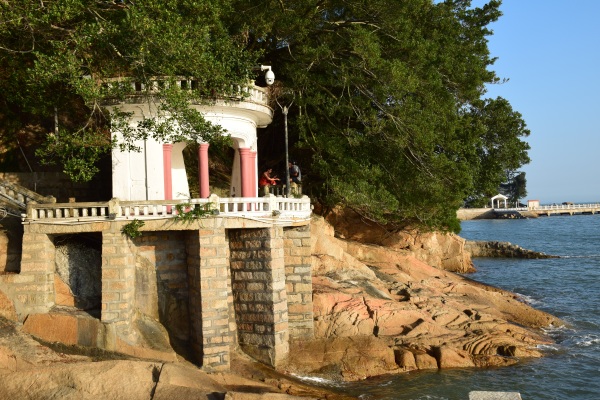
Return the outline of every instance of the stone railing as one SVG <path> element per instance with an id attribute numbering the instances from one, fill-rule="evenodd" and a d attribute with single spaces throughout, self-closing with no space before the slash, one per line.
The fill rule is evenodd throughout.
<path id="1" fill-rule="evenodd" d="M 264 197 L 248 198 L 219 198 L 216 194 L 206 199 L 174 200 L 122 201 L 114 199 L 107 202 L 73 203 L 38 204 L 34 202 L 27 203 L 27 213 L 23 215 L 23 221 L 30 223 L 67 223 L 106 220 L 149 219 L 174 218 L 178 213 L 178 208 L 186 212 L 198 207 L 212 215 L 223 217 L 237 217 L 259 219 L 271 222 L 281 222 L 303 220 L 309 220 L 311 213 L 310 199 L 306 196 L 299 198 L 286 198 L 272 195 Z"/>
<path id="2" fill-rule="evenodd" d="M 55 203 L 56 199 L 51 196 L 43 196 L 24 187 L 17 184 L 10 183 L 0 179 L 0 197 L 12 204 L 24 210 L 29 202 L 45 203 Z"/>
<path id="3" fill-rule="evenodd" d="M 137 82 L 133 80 L 125 78 L 113 78 L 106 80 L 105 84 L 108 88 L 119 86 L 127 91 L 130 96 L 139 96 L 149 94 L 155 94 L 168 87 L 173 83 L 182 90 L 194 90 L 198 88 L 199 84 L 197 80 L 193 78 L 180 76 L 171 78 L 167 77 L 155 77 L 150 79 L 147 83 Z M 250 84 L 248 86 L 236 85 L 230 85 L 229 90 L 229 94 L 221 94 L 220 97 L 227 98 L 239 101 L 247 101 L 266 106 L 268 106 L 268 98 L 267 89 Z"/>

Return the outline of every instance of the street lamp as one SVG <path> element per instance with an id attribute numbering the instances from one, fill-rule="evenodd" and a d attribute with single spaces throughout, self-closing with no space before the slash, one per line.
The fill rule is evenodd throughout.
<path id="1" fill-rule="evenodd" d="M 281 109 L 284 116 L 285 143 L 285 160 L 286 182 L 286 197 L 290 197 L 290 183 L 289 164 L 288 141 L 288 119 L 287 119 L 289 108 L 293 104 L 294 100 L 287 106 L 282 106 L 277 99 L 276 101 Z"/>

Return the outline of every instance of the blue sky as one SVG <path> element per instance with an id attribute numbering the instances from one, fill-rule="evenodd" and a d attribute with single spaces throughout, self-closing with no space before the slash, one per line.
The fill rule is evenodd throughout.
<path id="1" fill-rule="evenodd" d="M 492 68 L 499 77 L 510 79 L 506 84 L 490 86 L 486 97 L 503 97 L 509 100 L 515 110 L 521 113 L 532 134 L 525 140 L 532 146 L 529 154 L 532 161 L 521 169 L 526 172 L 528 194 L 526 199 L 537 199 L 544 203 L 571 201 L 580 203 L 600 201 L 600 65 L 600 0 L 504 0 L 501 9 L 503 16 L 490 26 L 494 34 L 488 38 L 491 55 L 499 58 Z M 485 1 L 475 0 L 472 6 L 480 6 Z"/>

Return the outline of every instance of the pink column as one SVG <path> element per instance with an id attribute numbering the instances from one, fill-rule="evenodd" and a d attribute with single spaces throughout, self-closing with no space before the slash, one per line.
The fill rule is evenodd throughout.
<path id="1" fill-rule="evenodd" d="M 208 151 L 209 144 L 203 143 L 199 145 L 198 154 L 199 181 L 199 194 L 200 198 L 208 198 L 210 194 L 209 183 Z"/>
<path id="2" fill-rule="evenodd" d="M 163 158 L 164 180 L 164 200 L 172 200 L 172 178 L 171 157 L 173 144 L 163 144 Z"/>
<path id="3" fill-rule="evenodd" d="M 251 189 L 253 180 L 251 175 L 253 168 L 251 164 L 251 160 L 250 156 L 251 150 L 248 148 L 239 148 L 240 155 L 241 177 L 241 197 L 254 197 L 253 193 Z"/>
<path id="4" fill-rule="evenodd" d="M 251 192 L 253 197 L 257 197 L 258 195 L 258 180 L 256 168 L 256 164 L 257 152 L 255 151 L 251 151 L 250 153 L 251 175 L 252 181 Z"/>

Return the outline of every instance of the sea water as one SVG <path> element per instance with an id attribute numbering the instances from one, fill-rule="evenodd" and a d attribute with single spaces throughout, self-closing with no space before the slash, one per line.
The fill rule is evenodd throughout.
<path id="1" fill-rule="evenodd" d="M 532 260 L 497 258 L 477 258 L 473 260 L 478 272 L 467 275 L 473 279 L 509 290 L 518 294 L 524 302 L 558 317 L 567 322 L 565 326 L 548 328 L 547 333 L 556 344 L 542 348 L 545 358 L 522 361 L 515 366 L 483 369 L 452 369 L 430 372 L 413 372 L 363 381 L 358 383 L 337 385 L 337 390 L 365 399 L 427 400 L 466 400 L 470 391 L 490 391 L 519 392 L 524 400 L 544 399 L 577 400 L 600 400 L 600 215 L 576 215 L 542 217 L 535 219 L 511 220 L 480 220 L 463 222 L 461 236 L 471 240 L 507 241 L 525 248 L 562 257 L 554 259 Z"/>

